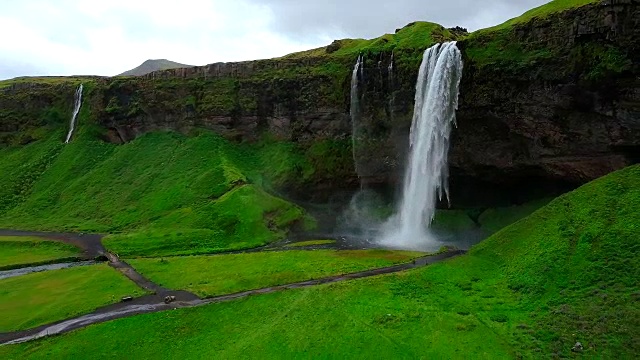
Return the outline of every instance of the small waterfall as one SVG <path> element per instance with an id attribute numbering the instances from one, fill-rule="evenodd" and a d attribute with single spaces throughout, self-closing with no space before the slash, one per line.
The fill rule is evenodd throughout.
<path id="1" fill-rule="evenodd" d="M 394 53 L 392 52 L 389 65 L 388 67 L 388 71 L 389 81 L 391 85 L 393 85 L 394 79 Z"/>
<path id="2" fill-rule="evenodd" d="M 404 179 L 402 199 L 397 214 L 386 223 L 381 243 L 389 246 L 411 248 L 428 246 L 437 247 L 437 243 L 426 229 L 434 218 L 437 201 L 445 196 L 448 200 L 448 166 L 447 161 L 451 128 L 455 121 L 455 112 L 458 106 L 458 94 L 463 65 L 460 51 L 456 46 L 456 41 L 433 46 L 425 51 L 417 80 L 414 111 L 410 137 L 410 151 Z"/>
<path id="3" fill-rule="evenodd" d="M 388 69 L 388 88 L 391 95 L 390 96 L 388 104 L 389 110 L 389 115 L 393 122 L 394 115 L 395 93 L 394 64 L 395 59 L 394 58 L 394 52 L 392 52 Z"/>
<path id="4" fill-rule="evenodd" d="M 363 70 L 364 64 L 362 55 L 360 55 L 357 60 L 352 73 L 351 84 L 350 115 L 352 123 L 352 151 L 355 169 L 359 177 L 360 175 L 357 157 L 357 152 L 356 143 L 360 136 L 360 114 L 361 116 L 360 99 L 359 83 L 363 76 Z"/>
<path id="5" fill-rule="evenodd" d="M 80 84 L 75 93 L 74 108 L 70 124 L 70 128 L 65 141 L 66 144 L 70 142 L 72 136 L 75 129 L 77 117 L 79 113 L 82 103 L 83 88 L 83 84 Z"/>

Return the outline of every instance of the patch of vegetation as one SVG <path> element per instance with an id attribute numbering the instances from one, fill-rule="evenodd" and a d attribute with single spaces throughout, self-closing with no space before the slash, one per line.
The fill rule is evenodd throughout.
<path id="1" fill-rule="evenodd" d="M 130 261 L 131 265 L 149 279 L 167 288 L 191 291 L 202 297 L 209 297 L 309 280 L 355 272 L 402 263 L 425 254 L 413 252 L 380 250 L 337 251 L 333 250 L 303 251 L 292 250 L 210 256 L 182 257 L 175 257 L 160 259 L 139 259 Z"/>
<path id="2" fill-rule="evenodd" d="M 545 78 L 565 77 L 570 76 L 583 82 L 598 83 L 605 79 L 616 76 L 632 69 L 633 61 L 627 49 L 594 39 L 574 43 L 553 41 L 553 39 L 566 34 L 566 16 L 561 13 L 588 5 L 598 3 L 598 0 L 554 0 L 495 27 L 479 30 L 469 35 L 463 42 L 464 53 L 468 64 L 486 69 L 491 73 L 497 73 L 501 76 L 509 75 L 531 81 L 531 76 Z M 546 34 L 537 37 L 535 41 L 525 35 L 531 33 L 541 22 L 545 23 Z M 532 70 L 544 68 L 544 71 Z"/>
<path id="3" fill-rule="evenodd" d="M 203 356 L 229 358 L 258 351 L 264 357 L 292 357 L 303 352 L 308 356 L 325 356 L 351 354 L 356 357 L 460 357 L 459 349 L 465 348 L 464 358 L 569 357 L 574 344 L 579 340 L 585 347 L 583 356 L 609 358 L 633 358 L 640 350 L 637 337 L 640 332 L 637 280 L 640 276 L 637 235 L 640 222 L 640 169 L 637 165 L 599 179 L 557 199 L 526 218 L 502 230 L 460 258 L 404 273 L 300 290 L 293 290 L 208 306 L 129 318 L 98 325 L 73 333 L 25 344 L 0 348 L 3 358 L 37 358 L 45 355 L 62 358 L 124 355 L 141 358 L 155 353 L 170 357 Z M 123 340 L 145 338 L 144 343 Z"/>
<path id="4" fill-rule="evenodd" d="M 19 77 L 11 79 L 4 80 L 0 80 L 0 89 L 18 85 L 23 84 L 29 84 L 27 85 L 35 84 L 58 85 L 64 85 L 79 86 L 81 83 L 94 81 L 99 77 L 86 77 L 64 76 L 42 76 L 40 77 Z"/>
<path id="5" fill-rule="evenodd" d="M 105 264 L 97 265 L 80 267 L 36 273 L 0 280 L 0 311 L 3 315 L 0 319 L 0 332 L 6 332 L 33 328 L 45 324 L 78 316 L 92 311 L 97 308 L 117 302 L 124 296 L 141 296 L 145 292 L 118 272 Z"/>
<path id="6" fill-rule="evenodd" d="M 484 211 L 479 215 L 478 221 L 482 228 L 490 234 L 493 234 L 506 227 L 528 216 L 537 210 L 549 203 L 552 199 L 545 198 L 533 201 L 520 205 L 507 207 L 491 208 Z"/>
<path id="7" fill-rule="evenodd" d="M 31 237 L 22 237 L 0 236 L 0 270 L 7 270 L 22 267 L 42 265 L 54 262 L 61 262 L 77 260 L 80 254 L 80 250 L 74 246 L 54 241 L 47 241 L 41 238 Z"/>
<path id="8" fill-rule="evenodd" d="M 3 175 L 0 179 L 0 211 L 6 211 L 16 206 L 25 200 L 29 196 L 33 186 L 40 178 L 53 162 L 62 149 L 62 146 L 58 139 L 58 136 L 51 136 L 49 139 L 19 148 L 0 149 L 0 153 L 2 157 L 0 161 L 0 171 Z"/>
<path id="9" fill-rule="evenodd" d="M 466 40 L 467 46 L 465 49 L 465 53 L 469 60 L 475 65 L 479 67 L 486 67 L 491 66 L 492 69 L 499 69 L 506 72 L 513 73 L 538 63 L 552 58 L 554 54 L 552 50 L 543 46 L 536 45 L 532 47 L 527 47 L 522 41 L 516 41 L 513 27 L 507 27 L 485 32 L 480 32 L 474 33 Z"/>
<path id="10" fill-rule="evenodd" d="M 183 208 L 169 213 L 164 217 L 156 221 L 149 227 L 126 234 L 109 236 L 104 241 L 105 246 L 119 255 L 126 257 L 137 256 L 194 255 L 252 248 L 265 245 L 286 235 L 286 230 L 304 218 L 303 210 L 287 202 L 272 196 L 252 185 L 246 185 L 230 191 L 214 201 L 191 208 Z"/>
<path id="11" fill-rule="evenodd" d="M 610 45 L 587 43 L 589 44 L 579 44 L 573 49 L 570 57 L 573 63 L 573 66 L 577 71 L 584 72 L 586 80 L 596 82 L 604 79 L 613 74 L 618 74 L 632 69 L 633 65 L 632 61 L 625 52 L 614 46 Z"/>
<path id="12" fill-rule="evenodd" d="M 316 179 L 323 178 L 344 178 L 355 171 L 353 162 L 352 149 L 352 143 L 350 139 L 334 140 L 329 139 L 322 141 L 318 141 L 312 144 L 305 153 L 305 157 L 310 164 L 313 171 L 308 176 L 312 176 Z"/>
<path id="13" fill-rule="evenodd" d="M 335 244 L 337 240 L 311 240 L 309 241 L 305 241 L 292 243 L 286 246 L 289 247 L 298 247 L 319 246 L 324 245 Z"/>

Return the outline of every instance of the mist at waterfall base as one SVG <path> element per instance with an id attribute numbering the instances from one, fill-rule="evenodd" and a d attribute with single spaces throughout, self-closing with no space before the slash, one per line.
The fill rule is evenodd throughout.
<path id="1" fill-rule="evenodd" d="M 83 84 L 80 84 L 75 93 L 74 100 L 74 108 L 70 122 L 69 132 L 68 133 L 65 142 L 67 145 L 70 141 L 72 136 L 75 129 L 78 115 L 81 108 L 82 102 L 83 88 Z"/>
<path id="2" fill-rule="evenodd" d="M 460 236 L 434 231 L 429 228 L 436 215 L 436 206 L 439 201 L 448 201 L 448 154 L 451 129 L 455 123 L 455 115 L 458 105 L 458 95 L 463 66 L 460 52 L 453 41 L 433 46 L 425 51 L 417 80 L 413 119 L 409 140 L 410 148 L 403 180 L 402 194 L 394 214 L 386 200 L 374 191 L 364 189 L 355 195 L 341 218 L 341 228 L 382 247 L 434 251 L 445 245 L 464 247 L 481 235 L 462 234 L 464 241 L 460 242 Z M 358 96 L 357 74 L 363 64 L 360 57 L 354 69 L 352 81 L 352 95 Z M 352 108 L 352 114 L 359 114 L 359 108 Z M 357 118 L 352 118 L 356 130 Z M 352 106 L 360 104 L 352 99 Z"/>

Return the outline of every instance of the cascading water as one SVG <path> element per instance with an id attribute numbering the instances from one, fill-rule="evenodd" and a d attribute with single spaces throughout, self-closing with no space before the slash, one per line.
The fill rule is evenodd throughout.
<path id="1" fill-rule="evenodd" d="M 77 117 L 79 113 L 82 103 L 83 88 L 83 84 L 80 84 L 75 93 L 74 108 L 70 124 L 70 128 L 66 138 L 65 143 L 69 143 L 75 129 Z"/>
<path id="2" fill-rule="evenodd" d="M 361 54 L 357 60 L 352 73 L 351 84 L 351 94 L 350 115 L 352 123 L 352 149 L 354 164 L 356 169 L 356 173 L 360 176 L 359 168 L 357 158 L 357 139 L 359 139 L 360 133 L 360 115 L 361 111 L 360 106 L 360 100 L 359 83 L 363 73 L 363 58 Z"/>
<path id="3" fill-rule="evenodd" d="M 394 53 L 392 52 L 389 65 L 388 68 L 389 80 L 390 84 L 393 84 L 394 62 Z"/>
<path id="4" fill-rule="evenodd" d="M 393 122 L 394 115 L 395 97 L 395 93 L 394 64 L 395 60 L 394 56 L 394 52 L 392 52 L 388 69 L 388 88 L 391 95 L 389 99 L 388 105 L 389 113 L 391 119 Z"/>
<path id="5" fill-rule="evenodd" d="M 463 65 L 460 51 L 456 46 L 456 41 L 433 46 L 425 51 L 417 80 L 414 112 L 410 138 L 410 152 L 404 179 L 402 199 L 398 211 L 383 227 L 383 235 L 379 243 L 388 246 L 410 248 L 419 248 L 432 247 L 437 248 L 438 244 L 427 229 L 434 217 L 437 200 L 444 196 L 448 197 L 448 166 L 447 161 L 451 128 L 455 121 L 455 112 L 458 106 L 458 95 Z"/>

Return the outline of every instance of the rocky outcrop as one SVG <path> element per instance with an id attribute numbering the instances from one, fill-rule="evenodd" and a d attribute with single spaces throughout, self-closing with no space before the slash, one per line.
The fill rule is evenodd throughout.
<path id="1" fill-rule="evenodd" d="M 609 1 L 572 10 L 520 25 L 516 25 L 509 40 L 530 52 L 548 51 L 550 55 L 515 69 L 499 64 L 480 66 L 468 55 L 462 86 L 458 127 L 453 140 L 451 159 L 454 174 L 484 179 L 496 183 L 516 184 L 526 178 L 580 184 L 639 161 L 640 143 L 640 2 L 627 0 L 623 1 Z M 461 48 L 468 54 L 472 48 L 482 46 L 482 41 L 472 39 L 461 42 Z"/>
<path id="2" fill-rule="evenodd" d="M 117 76 L 140 76 L 145 75 L 151 73 L 155 71 L 172 69 L 181 68 L 189 68 L 193 65 L 188 65 L 175 62 L 164 59 L 151 59 L 147 60 L 137 67 L 120 74 Z"/>

